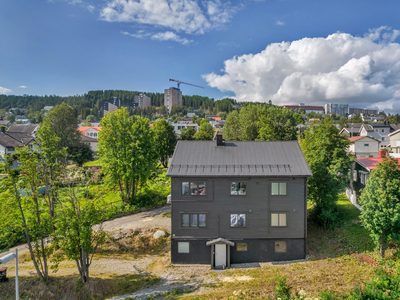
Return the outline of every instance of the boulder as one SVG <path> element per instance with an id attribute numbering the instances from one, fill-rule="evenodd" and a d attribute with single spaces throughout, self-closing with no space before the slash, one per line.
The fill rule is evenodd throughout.
<path id="1" fill-rule="evenodd" d="M 159 230 L 155 232 L 153 236 L 154 239 L 159 239 L 157 238 L 164 237 L 166 234 L 166 232 L 161 230 Z"/>

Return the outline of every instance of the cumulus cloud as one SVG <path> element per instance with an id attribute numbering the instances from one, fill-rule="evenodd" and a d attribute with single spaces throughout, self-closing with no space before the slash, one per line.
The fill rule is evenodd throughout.
<path id="1" fill-rule="evenodd" d="M 149 37 L 154 40 L 165 41 L 174 41 L 180 43 L 184 45 L 187 45 L 195 41 L 184 38 L 182 38 L 173 32 L 169 31 L 165 32 L 161 32 L 153 34 L 149 33 L 144 30 L 140 30 L 136 32 L 138 33 L 131 33 L 123 31 L 122 30 L 122 34 L 131 36 L 136 38 L 143 39 L 149 38 Z"/>
<path id="2" fill-rule="evenodd" d="M 22 85 L 17 88 L 23 88 L 24 89 L 28 87 L 26 86 Z"/>
<path id="3" fill-rule="evenodd" d="M 277 20 L 276 23 L 276 25 L 282 26 L 286 24 L 285 23 L 284 21 Z"/>
<path id="4" fill-rule="evenodd" d="M 214 73 L 207 74 L 202 76 L 210 86 L 225 92 L 230 91 L 235 93 L 238 101 L 256 101 L 265 102 L 269 100 L 278 105 L 306 102 L 307 104 L 322 105 L 326 103 L 348 103 L 353 106 L 374 107 L 391 110 L 400 110 L 400 89 L 400 44 L 393 41 L 400 35 L 398 31 L 385 27 L 376 29 L 361 37 L 339 32 L 332 34 L 325 38 L 305 38 L 291 42 L 274 43 L 269 45 L 261 53 L 244 55 L 226 60 L 221 75 Z"/>
<path id="5" fill-rule="evenodd" d="M 6 94 L 12 92 L 12 90 L 7 88 L 1 87 L 0 85 L 0 94 Z"/>
<path id="6" fill-rule="evenodd" d="M 217 28 L 230 21 L 233 15 L 239 8 L 238 6 L 234 7 L 228 2 L 221 2 L 221 0 L 206 0 L 202 1 L 190 0 L 109 0 L 106 5 L 101 11 L 100 18 L 105 21 L 112 22 L 128 22 L 166 28 L 178 32 L 184 32 L 190 34 L 203 34 L 208 31 Z"/>

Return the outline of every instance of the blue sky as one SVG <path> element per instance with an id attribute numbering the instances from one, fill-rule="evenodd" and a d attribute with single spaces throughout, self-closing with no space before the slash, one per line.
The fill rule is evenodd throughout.
<path id="1" fill-rule="evenodd" d="M 362 0 L 358 1 L 244 0 L 229 1 L 219 0 L 51 0 L 2 0 L 0 6 L 0 94 L 65 95 L 82 94 L 90 90 L 115 89 L 160 92 L 172 85 L 168 77 L 203 86 L 204 90 L 189 86 L 180 86 L 184 94 L 195 94 L 218 98 L 231 95 L 241 101 L 272 101 L 277 104 L 305 103 L 319 105 L 326 103 L 349 103 L 356 107 L 376 107 L 390 111 L 400 111 L 400 17 L 400 2 L 395 0 L 375 1 Z"/>

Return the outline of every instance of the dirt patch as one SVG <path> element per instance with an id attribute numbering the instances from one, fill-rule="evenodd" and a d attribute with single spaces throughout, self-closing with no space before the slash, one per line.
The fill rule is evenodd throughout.
<path id="1" fill-rule="evenodd" d="M 244 281 L 248 281 L 253 280 L 253 278 L 248 276 L 240 276 L 236 277 L 227 277 L 223 278 L 222 282 L 227 282 Z"/>

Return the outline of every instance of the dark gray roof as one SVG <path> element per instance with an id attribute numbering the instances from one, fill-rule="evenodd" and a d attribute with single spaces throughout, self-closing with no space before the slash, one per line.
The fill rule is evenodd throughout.
<path id="1" fill-rule="evenodd" d="M 245 141 L 225 142 L 225 146 L 216 147 L 215 141 L 179 141 L 177 145 L 169 168 L 167 172 L 167 176 L 176 177 L 267 177 L 308 177 L 313 176 L 311 172 L 304 156 L 297 141 L 270 141 L 266 142 L 262 141 Z"/>
<path id="2" fill-rule="evenodd" d="M 0 125 L 9 125 L 11 122 L 8 120 L 0 120 Z"/>
<path id="3" fill-rule="evenodd" d="M 37 129 L 39 125 L 37 124 L 33 124 L 35 125 L 14 125 L 10 126 L 8 130 L 6 131 L 9 133 L 24 133 L 32 135 Z"/>
<path id="4" fill-rule="evenodd" d="M 0 132 L 0 144 L 5 147 L 22 147 L 27 145 L 32 141 L 34 141 L 34 138 L 32 136 L 24 134 L 15 134 L 13 133 L 9 134 L 8 132 L 2 133 L 4 132 Z"/>

